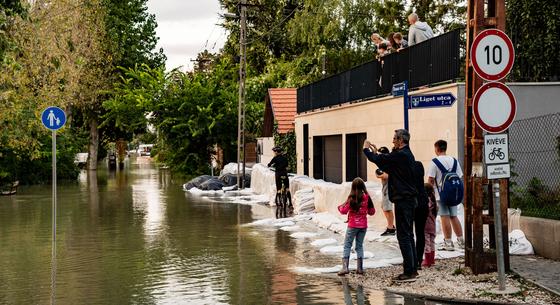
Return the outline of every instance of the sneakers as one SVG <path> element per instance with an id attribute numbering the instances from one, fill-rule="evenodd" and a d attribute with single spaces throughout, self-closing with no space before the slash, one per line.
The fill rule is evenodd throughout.
<path id="1" fill-rule="evenodd" d="M 464 239 L 463 237 L 458 237 L 457 240 L 457 247 L 461 249 L 464 249 L 465 244 Z"/>
<path id="2" fill-rule="evenodd" d="M 385 232 L 384 232 L 379 236 L 392 236 L 396 235 L 396 228 L 390 229 L 391 228 L 387 228 Z"/>
<path id="3" fill-rule="evenodd" d="M 453 242 L 451 239 L 444 239 L 444 241 L 442 249 L 446 251 L 453 251 L 455 250 Z"/>
<path id="4" fill-rule="evenodd" d="M 393 279 L 394 282 L 412 282 L 416 281 L 417 273 L 415 274 L 407 275 L 403 273 L 394 278 Z"/>

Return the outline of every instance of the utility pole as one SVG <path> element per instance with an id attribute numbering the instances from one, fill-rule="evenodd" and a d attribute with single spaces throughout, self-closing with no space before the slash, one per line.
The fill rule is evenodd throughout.
<path id="1" fill-rule="evenodd" d="M 245 88 L 246 66 L 246 14 L 246 0 L 241 0 L 239 5 L 240 17 L 240 40 L 239 85 L 238 116 L 238 129 L 237 152 L 237 184 L 239 189 L 243 189 L 245 184 L 245 133 Z M 240 171 L 240 163 L 242 163 L 242 171 Z"/>
<path id="2" fill-rule="evenodd" d="M 496 271 L 499 264 L 503 263 L 504 269 L 509 271 L 509 246 L 507 232 L 508 183 L 508 179 L 500 179 L 497 185 L 492 185 L 483 174 L 483 147 L 484 141 L 482 128 L 476 124 L 473 112 L 473 102 L 475 94 L 483 84 L 483 79 L 475 73 L 472 63 L 471 52 L 472 44 L 476 36 L 485 29 L 496 29 L 504 31 L 506 23 L 505 0 L 468 0 L 467 19 L 467 38 L 465 94 L 465 182 L 465 195 L 464 199 L 465 209 L 465 265 L 470 267 L 474 274 L 486 273 Z M 489 249 L 484 249 L 484 225 L 488 226 L 490 232 L 492 232 L 498 219 L 503 220 L 501 231 L 507 233 L 500 236 L 502 240 L 498 240 L 490 233 Z M 505 256 L 504 262 L 498 262 L 497 253 L 498 243 L 502 243 Z M 483 213 L 485 199 L 491 206 L 494 200 L 500 208 L 495 211 L 490 206 L 488 214 Z"/>

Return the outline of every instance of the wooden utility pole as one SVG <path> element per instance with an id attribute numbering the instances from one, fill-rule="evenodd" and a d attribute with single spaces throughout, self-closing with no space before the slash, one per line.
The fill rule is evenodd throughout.
<path id="1" fill-rule="evenodd" d="M 239 5 L 240 17 L 240 48 L 239 89 L 238 112 L 238 128 L 237 151 L 237 184 L 239 189 L 243 189 L 245 184 L 245 109 L 245 88 L 246 66 L 246 22 L 247 16 L 246 11 L 247 9 L 246 4 L 246 0 L 241 0 Z M 240 163 L 242 163 L 242 170 L 240 170 Z"/>
<path id="2" fill-rule="evenodd" d="M 474 274 L 493 272 L 497 270 L 496 255 L 496 241 L 493 234 L 494 230 L 494 222 L 492 187 L 488 180 L 483 175 L 483 135 L 482 130 L 475 121 L 472 108 L 474 95 L 484 82 L 474 71 L 471 59 L 471 49 L 474 38 L 482 31 L 486 29 L 497 29 L 505 31 L 506 20 L 505 7 L 505 0 L 468 0 L 467 25 L 467 38 L 465 96 L 465 186 L 465 262 L 466 266 L 470 267 Z M 502 240 L 505 254 L 505 269 L 509 271 L 509 255 L 507 209 L 509 200 L 508 179 L 500 179 L 500 207 L 502 223 L 502 230 L 505 234 Z M 488 225 L 490 236 L 489 248 L 484 248 L 483 233 L 484 225 Z M 485 208 L 489 210 L 489 214 L 482 214 Z"/>

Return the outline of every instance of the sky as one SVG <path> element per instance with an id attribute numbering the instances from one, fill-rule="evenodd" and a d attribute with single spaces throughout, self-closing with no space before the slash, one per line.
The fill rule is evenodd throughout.
<path id="1" fill-rule="evenodd" d="M 217 24 L 221 22 L 219 14 L 221 10 L 218 0 L 148 0 L 148 11 L 155 15 L 158 25 L 156 33 L 159 38 L 158 45 L 158 49 L 162 47 L 167 58 L 166 65 L 167 71 L 183 65 L 182 71 L 192 70 L 193 64 L 190 60 L 194 60 L 199 52 L 207 49 L 211 52 L 217 52 L 223 45 L 227 35 L 224 29 Z"/>

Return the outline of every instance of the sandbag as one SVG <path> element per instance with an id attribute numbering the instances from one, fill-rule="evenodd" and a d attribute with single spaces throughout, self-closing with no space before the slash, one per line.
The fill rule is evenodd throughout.
<path id="1" fill-rule="evenodd" d="M 218 178 L 227 186 L 232 186 L 237 185 L 237 175 L 235 174 L 227 173 L 222 175 Z M 246 188 L 250 187 L 251 183 L 251 175 L 247 174 L 245 174 L 244 184 Z"/>
<path id="2" fill-rule="evenodd" d="M 222 186 L 223 188 L 225 185 L 222 181 L 217 178 L 213 177 L 202 183 L 199 188 L 202 190 L 222 190 Z"/>
<path id="3" fill-rule="evenodd" d="M 298 214 L 311 213 L 315 211 L 314 198 L 313 188 L 302 189 L 297 191 L 294 195 L 294 204 L 295 212 Z"/>
<path id="4" fill-rule="evenodd" d="M 509 235 L 509 253 L 513 255 L 534 255 L 534 250 L 531 243 L 527 239 L 524 233 L 520 230 L 513 230 Z"/>
<path id="5" fill-rule="evenodd" d="M 238 164 L 236 163 L 228 163 L 228 164 L 224 166 L 220 173 L 220 176 L 227 174 L 232 174 L 236 175 L 237 174 L 237 170 Z M 245 169 L 245 174 L 251 174 L 252 168 L 246 166 Z M 241 171 L 243 171 L 243 167 L 241 164 L 239 167 L 240 172 Z"/>
<path id="6" fill-rule="evenodd" d="M 195 187 L 200 189 L 200 185 L 213 177 L 209 175 L 203 175 L 192 179 L 183 185 L 183 189 L 185 190 L 189 190 Z"/>

